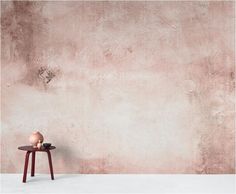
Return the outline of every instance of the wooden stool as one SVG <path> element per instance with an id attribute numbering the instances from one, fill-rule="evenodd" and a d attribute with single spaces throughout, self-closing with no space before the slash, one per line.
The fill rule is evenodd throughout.
<path id="1" fill-rule="evenodd" d="M 23 183 L 27 182 L 26 181 L 27 175 L 28 164 L 30 153 L 32 153 L 32 157 L 31 172 L 31 176 L 34 176 L 35 172 L 35 158 L 36 152 L 46 152 L 48 156 L 48 160 L 50 169 L 51 179 L 54 180 L 54 178 L 52 162 L 50 150 L 52 150 L 56 148 L 55 146 L 51 146 L 48 148 L 43 148 L 39 149 L 37 148 L 33 148 L 33 146 L 22 146 L 17 148 L 20 150 L 26 151 L 25 161 L 23 177 Z"/>

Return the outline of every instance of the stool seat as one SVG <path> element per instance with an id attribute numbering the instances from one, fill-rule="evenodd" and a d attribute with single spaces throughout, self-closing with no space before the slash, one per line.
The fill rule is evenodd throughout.
<path id="1" fill-rule="evenodd" d="M 46 152 L 48 156 L 48 160 L 50 169 L 51 179 L 54 180 L 54 178 L 52 162 L 50 150 L 56 149 L 56 147 L 55 146 L 51 146 L 47 148 L 41 147 L 43 148 L 37 149 L 39 148 L 35 148 L 32 146 L 22 146 L 18 147 L 19 150 L 26 151 L 25 161 L 23 177 L 23 183 L 27 182 L 26 181 L 27 175 L 28 163 L 30 154 L 32 153 L 32 157 L 31 170 L 31 176 L 34 176 L 35 172 L 35 160 L 36 152 Z"/>
<path id="2" fill-rule="evenodd" d="M 32 146 L 22 146 L 18 147 L 19 150 L 28 151 L 44 151 L 51 150 L 57 148 L 55 146 L 51 146 L 48 148 L 44 148 L 44 147 L 40 149 L 36 148 L 35 148 Z"/>

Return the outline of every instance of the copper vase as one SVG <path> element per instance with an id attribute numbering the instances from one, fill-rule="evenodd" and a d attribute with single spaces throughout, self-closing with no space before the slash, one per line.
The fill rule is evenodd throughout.
<path id="1" fill-rule="evenodd" d="M 40 142 L 42 143 L 44 139 L 42 134 L 38 131 L 36 132 L 34 132 L 34 133 L 30 135 L 29 140 L 30 144 L 35 148 L 37 147 L 37 143 Z"/>

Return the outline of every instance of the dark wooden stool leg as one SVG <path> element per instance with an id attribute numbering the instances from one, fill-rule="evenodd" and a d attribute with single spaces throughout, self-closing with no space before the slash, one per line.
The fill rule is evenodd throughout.
<path id="1" fill-rule="evenodd" d="M 54 180 L 53 168 L 52 163 L 51 154 L 49 150 L 47 152 L 48 156 L 49 166 L 50 167 L 51 179 Z"/>
<path id="2" fill-rule="evenodd" d="M 33 152 L 32 153 L 32 157 L 31 170 L 31 176 L 34 176 L 35 172 L 35 154 L 37 153 Z"/>
<path id="3" fill-rule="evenodd" d="M 25 183 L 26 182 L 27 172 L 29 157 L 29 156 L 31 152 L 29 151 L 27 151 L 25 158 L 24 172 L 23 175 L 23 183 Z"/>

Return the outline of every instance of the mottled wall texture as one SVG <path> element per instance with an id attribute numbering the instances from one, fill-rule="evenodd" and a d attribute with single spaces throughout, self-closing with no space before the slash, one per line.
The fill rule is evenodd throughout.
<path id="1" fill-rule="evenodd" d="M 45 142 L 51 142 L 58 147 L 53 153 L 55 173 L 235 173 L 234 91 L 235 72 L 234 67 L 234 2 L 206 2 L 105 2 L 47 1 L 27 2 L 19 1 L 17 2 L 1 2 L 1 124 L 2 130 L 1 147 L 2 173 L 18 173 L 23 171 L 24 152 L 17 150 L 17 146 L 28 144 L 28 136 L 37 129 L 45 136 Z M 48 172 L 47 155 L 37 154 L 36 172 Z"/>

